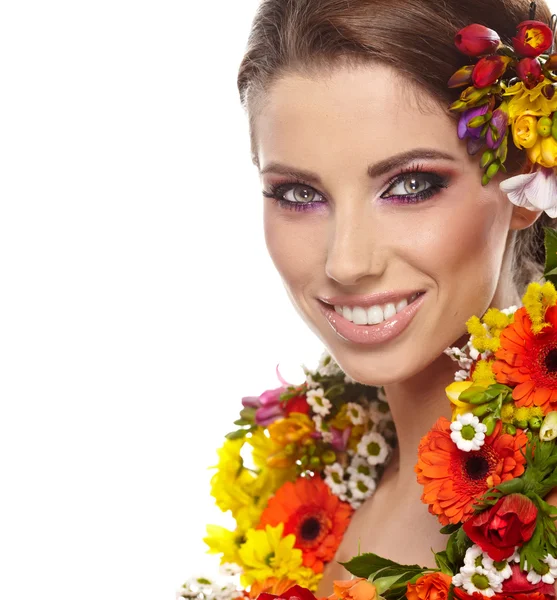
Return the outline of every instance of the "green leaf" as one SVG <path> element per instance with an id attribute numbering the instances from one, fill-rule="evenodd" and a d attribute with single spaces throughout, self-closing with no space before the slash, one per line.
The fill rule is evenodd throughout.
<path id="1" fill-rule="evenodd" d="M 452 533 L 447 544 L 446 553 L 450 566 L 456 568 L 456 566 L 463 562 L 467 548 L 473 544 L 464 531 L 461 526 L 458 530 Z"/>
<path id="2" fill-rule="evenodd" d="M 446 551 L 442 551 L 434 554 L 435 561 L 439 569 L 444 573 L 448 575 L 454 575 L 453 569 L 451 565 Z"/>
<path id="3" fill-rule="evenodd" d="M 372 553 L 365 553 L 352 559 L 345 563 L 339 563 L 353 575 L 357 577 L 362 577 L 367 579 L 381 570 L 384 576 L 389 576 L 402 574 L 406 572 L 412 573 L 412 576 L 419 572 L 423 572 L 423 568 L 418 565 L 402 565 L 393 561 L 384 558 Z"/>
<path id="4" fill-rule="evenodd" d="M 396 575 L 388 576 L 378 578 L 373 581 L 373 583 L 376 588 L 377 592 L 381 595 L 385 592 L 393 587 L 397 582 L 403 583 L 399 581 L 406 576 L 406 580 L 411 579 L 411 575 L 409 578 L 407 572 Z"/>
<path id="5" fill-rule="evenodd" d="M 441 528 L 440 533 L 445 534 L 451 534 L 459 529 L 462 526 L 459 524 L 449 524 Z"/>
<path id="6" fill-rule="evenodd" d="M 545 264 L 544 277 L 555 285 L 557 285 L 557 231 L 550 228 L 544 228 L 545 234 L 545 252 L 546 250 Z"/>

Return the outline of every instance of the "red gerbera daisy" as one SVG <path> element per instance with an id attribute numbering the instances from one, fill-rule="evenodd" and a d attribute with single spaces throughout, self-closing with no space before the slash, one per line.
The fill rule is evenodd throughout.
<path id="1" fill-rule="evenodd" d="M 258 527 L 263 528 L 267 525 L 275 526 L 282 522 L 284 526 L 284 535 L 294 534 L 296 538 L 295 547 L 302 549 L 304 566 L 312 568 L 316 573 L 321 573 L 325 563 L 332 560 L 340 543 L 354 511 L 349 504 L 341 501 L 319 477 L 309 478 L 298 478 L 294 483 L 286 482 L 270 500 L 262 515 Z"/>
<path id="2" fill-rule="evenodd" d="M 545 321 L 551 325 L 536 335 L 532 332 L 530 317 L 524 307 L 516 311 L 514 317 L 514 323 L 505 328 L 500 336 L 501 347 L 495 354 L 496 359 L 492 364 L 493 371 L 498 382 L 513 387 L 513 398 L 518 406 L 541 406 L 544 414 L 557 408 L 557 307 L 550 307 L 546 312 Z"/>
<path id="3" fill-rule="evenodd" d="M 471 516 L 475 502 L 491 487 L 498 485 L 502 482 L 520 476 L 524 471 L 525 459 L 520 450 L 526 446 L 527 438 L 522 430 L 517 430 L 516 436 L 502 433 L 502 422 L 498 421 L 493 433 L 485 438 L 484 444 L 478 451 L 462 452 L 450 438 L 450 422 L 442 416 L 427 435 L 422 438 L 418 451 L 419 457 L 415 470 L 418 475 L 418 482 L 425 486 L 421 500 L 428 505 L 430 513 L 435 514 L 443 525 L 465 521 Z"/>

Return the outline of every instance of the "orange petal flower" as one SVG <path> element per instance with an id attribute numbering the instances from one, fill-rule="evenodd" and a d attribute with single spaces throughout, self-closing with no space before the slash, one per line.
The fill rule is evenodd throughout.
<path id="1" fill-rule="evenodd" d="M 270 500 L 262 515 L 258 528 L 263 528 L 267 525 L 275 526 L 284 522 L 284 536 L 294 534 L 296 538 L 295 547 L 302 550 L 303 564 L 317 573 L 323 572 L 324 563 L 332 561 L 354 511 L 349 504 L 341 501 L 319 477 L 309 479 L 300 477 L 294 483 L 286 482 Z"/>
<path id="2" fill-rule="evenodd" d="M 408 584 L 406 595 L 407 600 L 447 600 L 449 589 L 451 582 L 451 576 L 439 572 L 425 574 L 417 580 L 415 584 Z"/>
<path id="3" fill-rule="evenodd" d="M 415 468 L 418 480 L 424 487 L 422 501 L 429 505 L 429 512 L 438 516 L 439 521 L 444 525 L 465 522 L 473 513 L 473 506 L 481 495 L 491 487 L 519 476 L 524 472 L 525 459 L 520 450 L 526 446 L 527 438 L 522 430 L 518 430 L 515 436 L 502 433 L 502 422 L 497 421 L 493 434 L 485 438 L 484 444 L 480 450 L 467 452 L 459 450 L 450 437 L 450 422 L 442 416 L 427 435 L 422 438 L 418 451 L 418 462 Z"/>
<path id="4" fill-rule="evenodd" d="M 541 407 L 544 414 L 557 409 L 557 307 L 549 307 L 544 318 L 550 325 L 535 336 L 532 331 L 531 321 L 525 308 L 518 309 L 514 316 L 514 322 L 501 332 L 501 347 L 495 354 L 496 359 L 492 364 L 492 369 L 498 382 L 514 387 L 513 398 L 518 407 L 535 405 Z"/>
<path id="5" fill-rule="evenodd" d="M 333 582 L 334 593 L 329 596 L 327 600 L 375 600 L 377 596 L 376 587 L 370 582 L 363 578 L 355 578 L 351 580 L 343 581 L 337 580 Z"/>

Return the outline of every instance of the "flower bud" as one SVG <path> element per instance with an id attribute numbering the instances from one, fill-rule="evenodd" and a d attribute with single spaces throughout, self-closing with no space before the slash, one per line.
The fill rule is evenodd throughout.
<path id="1" fill-rule="evenodd" d="M 530 429 L 536 430 L 540 429 L 540 428 L 542 424 L 542 419 L 539 417 L 535 416 L 530 418 L 528 423 Z"/>
<path id="2" fill-rule="evenodd" d="M 541 426 L 539 434 L 541 441 L 551 441 L 557 437 L 557 411 L 550 411 L 545 417 Z"/>
<path id="3" fill-rule="evenodd" d="M 499 36 L 495 31 L 479 24 L 472 24 L 465 27 L 458 32 L 455 37 L 455 44 L 460 52 L 472 57 L 488 54 L 495 52 L 501 43 Z"/>
<path id="4" fill-rule="evenodd" d="M 527 20 L 519 24 L 517 28 L 517 35 L 512 39 L 514 48 L 520 56 L 534 58 L 544 53 L 552 46 L 553 40 L 553 34 L 551 28 L 543 22 L 531 20 Z"/>
<path id="5" fill-rule="evenodd" d="M 486 426 L 486 430 L 485 435 L 488 436 L 492 435 L 494 431 L 496 423 L 496 419 L 493 415 L 489 415 L 483 419 L 482 423 Z"/>
<path id="6" fill-rule="evenodd" d="M 516 427 L 522 429 L 526 429 L 528 426 L 528 421 L 526 420 L 518 420 L 514 422 L 514 423 Z"/>
<path id="7" fill-rule="evenodd" d="M 544 81 L 544 77 L 541 66 L 537 58 L 523 58 L 517 63 L 516 70 L 518 75 L 527 89 L 533 89 L 540 83 Z"/>
<path id="8" fill-rule="evenodd" d="M 506 433 L 511 435 L 515 435 L 517 430 L 515 426 L 509 423 L 508 423 L 504 425 L 504 429 Z"/>
<path id="9" fill-rule="evenodd" d="M 460 87 L 466 85 L 470 85 L 472 81 L 471 78 L 472 72 L 474 68 L 474 65 L 468 65 L 461 68 L 454 73 L 448 82 L 448 88 L 455 88 Z"/>
<path id="10" fill-rule="evenodd" d="M 556 71 L 557 69 L 557 54 L 551 54 L 548 58 L 543 67 L 549 71 Z"/>
<path id="11" fill-rule="evenodd" d="M 312 456 L 309 462 L 309 466 L 312 468 L 319 468 L 321 465 L 321 461 L 319 457 L 317 456 Z"/>
<path id="12" fill-rule="evenodd" d="M 542 94 L 546 99 L 551 100 L 552 100 L 555 95 L 555 84 L 547 84 L 542 87 Z"/>
<path id="13" fill-rule="evenodd" d="M 499 162 L 493 162 L 488 168 L 486 172 L 486 175 L 491 179 L 497 174 L 500 168 L 500 166 Z"/>
<path id="14" fill-rule="evenodd" d="M 326 450 L 322 455 L 321 457 L 322 461 L 325 465 L 331 465 L 335 462 L 337 457 L 336 456 L 335 452 L 331 450 Z"/>
<path id="15" fill-rule="evenodd" d="M 505 72 L 509 63 L 511 62 L 511 58 L 498 55 L 493 55 L 481 58 L 475 66 L 472 75 L 472 82 L 476 88 L 484 88 L 490 86 L 496 82 Z"/>
<path id="16" fill-rule="evenodd" d="M 486 150 L 483 154 L 481 158 L 480 166 L 483 168 L 487 167 L 490 164 L 495 160 L 495 156 L 493 151 L 491 150 Z"/>
<path id="17" fill-rule="evenodd" d="M 552 120 L 548 117 L 542 117 L 538 120 L 537 127 L 537 131 L 540 136 L 545 137 L 550 137 L 552 130 L 552 124 L 553 126 Z"/>

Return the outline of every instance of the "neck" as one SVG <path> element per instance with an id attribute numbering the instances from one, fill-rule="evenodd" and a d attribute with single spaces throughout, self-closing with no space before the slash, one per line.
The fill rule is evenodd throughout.
<path id="1" fill-rule="evenodd" d="M 397 479 L 402 486 L 415 479 L 414 466 L 417 459 L 417 448 L 422 437 L 429 431 L 436 420 L 441 416 L 450 417 L 451 413 L 450 404 L 444 389 L 453 381 L 454 372 L 458 367 L 447 355 L 441 355 L 434 363 L 411 379 L 385 386 L 385 391 L 397 433 L 399 461 Z"/>

